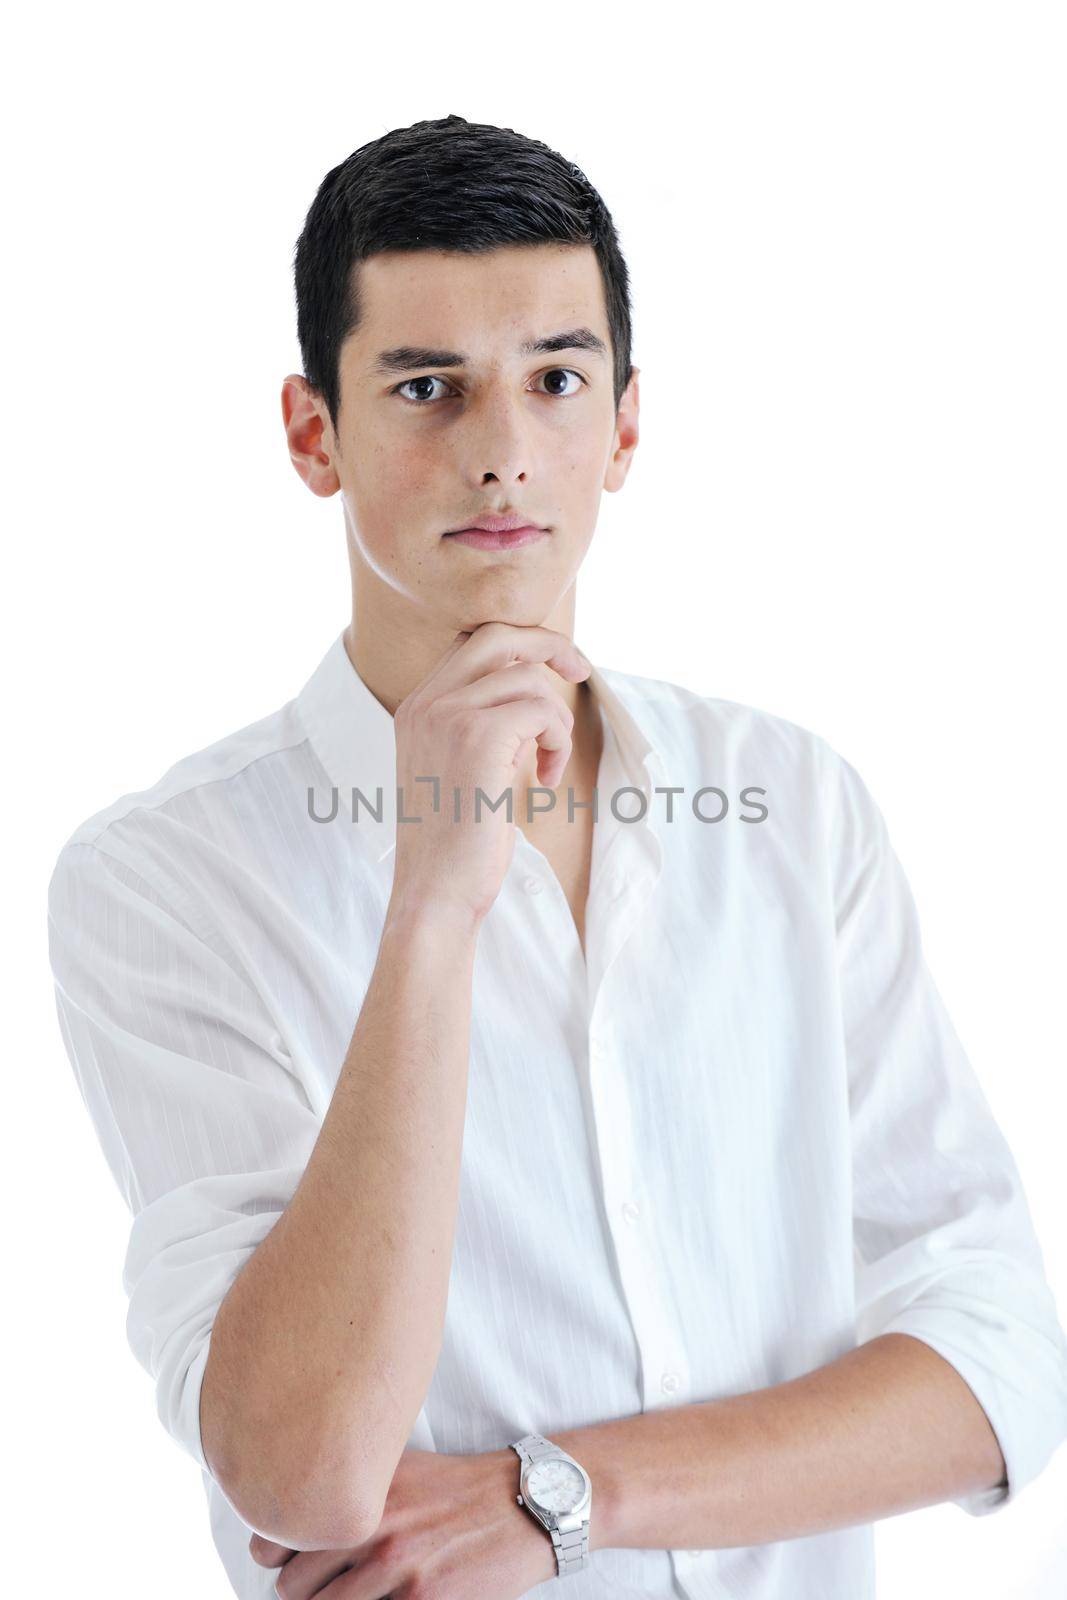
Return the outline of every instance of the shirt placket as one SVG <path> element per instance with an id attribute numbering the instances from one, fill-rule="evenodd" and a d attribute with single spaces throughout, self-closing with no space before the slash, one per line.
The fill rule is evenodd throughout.
<path id="1" fill-rule="evenodd" d="M 626 947 L 636 926 L 647 913 L 660 876 L 663 845 L 649 818 L 656 800 L 651 788 L 658 777 L 644 769 L 639 779 L 626 773 L 614 736 L 610 738 L 599 775 L 595 845 L 586 915 L 585 953 L 588 1097 L 593 1119 L 592 1140 L 597 1151 L 604 1209 L 614 1245 L 618 1272 L 641 1358 L 642 1411 L 649 1411 L 690 1401 L 691 1372 L 683 1340 L 666 1310 L 659 1275 L 662 1237 L 671 1220 L 655 1214 L 645 1182 L 640 1128 L 635 1126 L 629 1092 L 629 1073 L 645 1069 L 649 1041 L 637 1039 L 618 1018 L 627 1011 L 620 1003 L 627 983 Z M 527 894 L 541 894 L 547 874 L 532 869 L 540 854 L 522 837 L 517 843 L 524 860 L 520 881 Z M 679 1577 L 685 1575 L 684 1593 L 698 1593 L 700 1552 L 673 1552 Z M 641 821 L 620 821 L 641 809 L 631 786 L 643 789 L 647 808 Z M 618 815 L 612 807 L 612 796 L 618 794 Z"/>
<path id="2" fill-rule="evenodd" d="M 648 818 L 654 798 L 647 770 L 640 781 L 625 778 L 615 750 L 601 777 L 598 818 L 602 845 L 591 883 L 587 914 L 588 1052 L 589 1098 L 593 1112 L 605 1210 L 615 1247 L 617 1264 L 642 1358 L 643 1410 L 651 1410 L 685 1400 L 690 1388 L 690 1368 L 679 1332 L 665 1312 L 659 1277 L 657 1240 L 671 1220 L 655 1214 L 645 1182 L 641 1129 L 634 1124 L 629 1087 L 629 1073 L 642 1070 L 649 1043 L 626 1032 L 618 1019 L 627 1013 L 619 1001 L 627 983 L 626 947 L 637 924 L 646 914 L 660 875 L 662 845 Z M 648 805 L 640 821 L 620 821 L 611 806 L 612 795 L 630 783 L 643 788 Z M 636 794 L 620 793 L 617 807 L 623 816 L 635 816 L 639 808 Z"/>

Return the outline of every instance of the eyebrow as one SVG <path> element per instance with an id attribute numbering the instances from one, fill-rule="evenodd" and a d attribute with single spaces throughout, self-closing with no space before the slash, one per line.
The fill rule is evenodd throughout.
<path id="1" fill-rule="evenodd" d="M 465 353 L 443 349 L 413 346 L 400 346 L 380 353 L 373 364 L 373 371 L 381 373 L 395 373 L 423 367 L 439 367 L 450 368 L 466 366 L 470 359 Z M 518 348 L 518 354 L 522 356 L 576 349 L 584 350 L 592 354 L 606 357 L 608 352 L 604 342 L 589 327 L 579 327 L 523 342 Z"/>

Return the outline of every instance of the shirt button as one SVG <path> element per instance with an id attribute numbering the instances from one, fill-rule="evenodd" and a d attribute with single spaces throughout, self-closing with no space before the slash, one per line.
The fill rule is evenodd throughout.
<path id="1" fill-rule="evenodd" d="M 597 1037 L 591 1037 L 589 1043 L 589 1049 L 591 1056 L 599 1059 L 604 1057 L 606 1053 L 606 1047 L 603 1041 Z"/>
<path id="2" fill-rule="evenodd" d="M 621 896 L 626 886 L 626 879 L 624 875 L 620 873 L 616 873 L 609 881 L 609 890 L 613 899 L 618 898 Z"/>
<path id="3" fill-rule="evenodd" d="M 661 1386 L 664 1393 L 670 1394 L 677 1391 L 679 1384 L 679 1380 L 678 1375 L 672 1372 L 667 1372 L 662 1375 L 661 1382 Z"/>
<path id="4" fill-rule="evenodd" d="M 694 1559 L 700 1556 L 704 1552 L 701 1550 L 691 1550 L 687 1552 L 687 1553 L 690 1558 Z"/>
<path id="5" fill-rule="evenodd" d="M 640 1216 L 640 1206 L 636 1203 L 628 1200 L 623 1203 L 621 1210 L 626 1220 L 632 1223 L 636 1223 Z"/>
<path id="6" fill-rule="evenodd" d="M 540 879 L 535 876 L 528 876 L 524 881 L 523 885 L 527 893 L 532 894 L 537 894 L 542 891 L 543 885 Z"/>

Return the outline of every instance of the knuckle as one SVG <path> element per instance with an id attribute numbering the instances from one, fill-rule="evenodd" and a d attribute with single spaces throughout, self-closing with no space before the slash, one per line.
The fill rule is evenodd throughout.
<path id="1" fill-rule="evenodd" d="M 452 730 L 452 747 L 461 753 L 469 751 L 480 742 L 482 735 L 482 725 L 476 711 L 470 710 L 457 715 Z"/>
<path id="2" fill-rule="evenodd" d="M 535 668 L 528 664 L 517 664 L 507 669 L 506 683 L 509 690 L 517 690 L 519 695 L 538 696 L 544 692 L 544 680 Z"/>
<path id="3" fill-rule="evenodd" d="M 409 1584 L 407 1591 L 407 1600 L 449 1600 L 447 1587 L 440 1581 L 416 1575 Z"/>
<path id="4" fill-rule="evenodd" d="M 426 703 L 422 710 L 422 717 L 425 725 L 436 730 L 446 726 L 452 719 L 456 711 L 456 703 L 448 694 L 443 694 Z"/>
<path id="5" fill-rule="evenodd" d="M 402 1552 L 402 1538 L 395 1529 L 387 1529 L 376 1536 L 374 1542 L 374 1559 L 388 1567 L 393 1567 L 399 1563 Z"/>

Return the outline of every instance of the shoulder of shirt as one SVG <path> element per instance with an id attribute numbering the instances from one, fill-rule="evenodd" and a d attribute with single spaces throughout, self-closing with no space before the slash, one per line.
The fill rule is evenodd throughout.
<path id="1" fill-rule="evenodd" d="M 59 849 L 60 860 L 75 846 L 92 846 L 106 853 L 120 831 L 128 841 L 130 831 L 122 825 L 138 817 L 158 813 L 177 798 L 215 785 L 220 806 L 226 803 L 225 786 L 257 762 L 289 751 L 308 742 L 307 730 L 295 712 L 295 700 L 291 700 L 264 717 L 224 735 L 204 747 L 180 758 L 149 786 L 122 795 L 84 819 L 67 837 Z"/>
<path id="2" fill-rule="evenodd" d="M 600 668 L 603 677 L 632 711 L 664 758 L 669 782 L 675 782 L 697 761 L 701 768 L 726 775 L 731 770 L 781 792 L 782 783 L 802 805 L 790 807 L 794 816 L 818 814 L 827 837 L 848 854 L 867 847 L 864 842 L 884 836 L 885 817 L 858 770 L 824 735 L 787 717 L 755 705 L 703 693 L 683 685 L 617 669 Z"/>
<path id="3" fill-rule="evenodd" d="M 600 668 L 602 675 L 645 724 L 651 736 L 660 736 L 666 743 L 679 731 L 716 736 L 730 744 L 748 743 L 813 761 L 820 770 L 842 758 L 821 734 L 781 714 L 751 704 L 704 693 L 684 685 L 614 668 Z"/>

